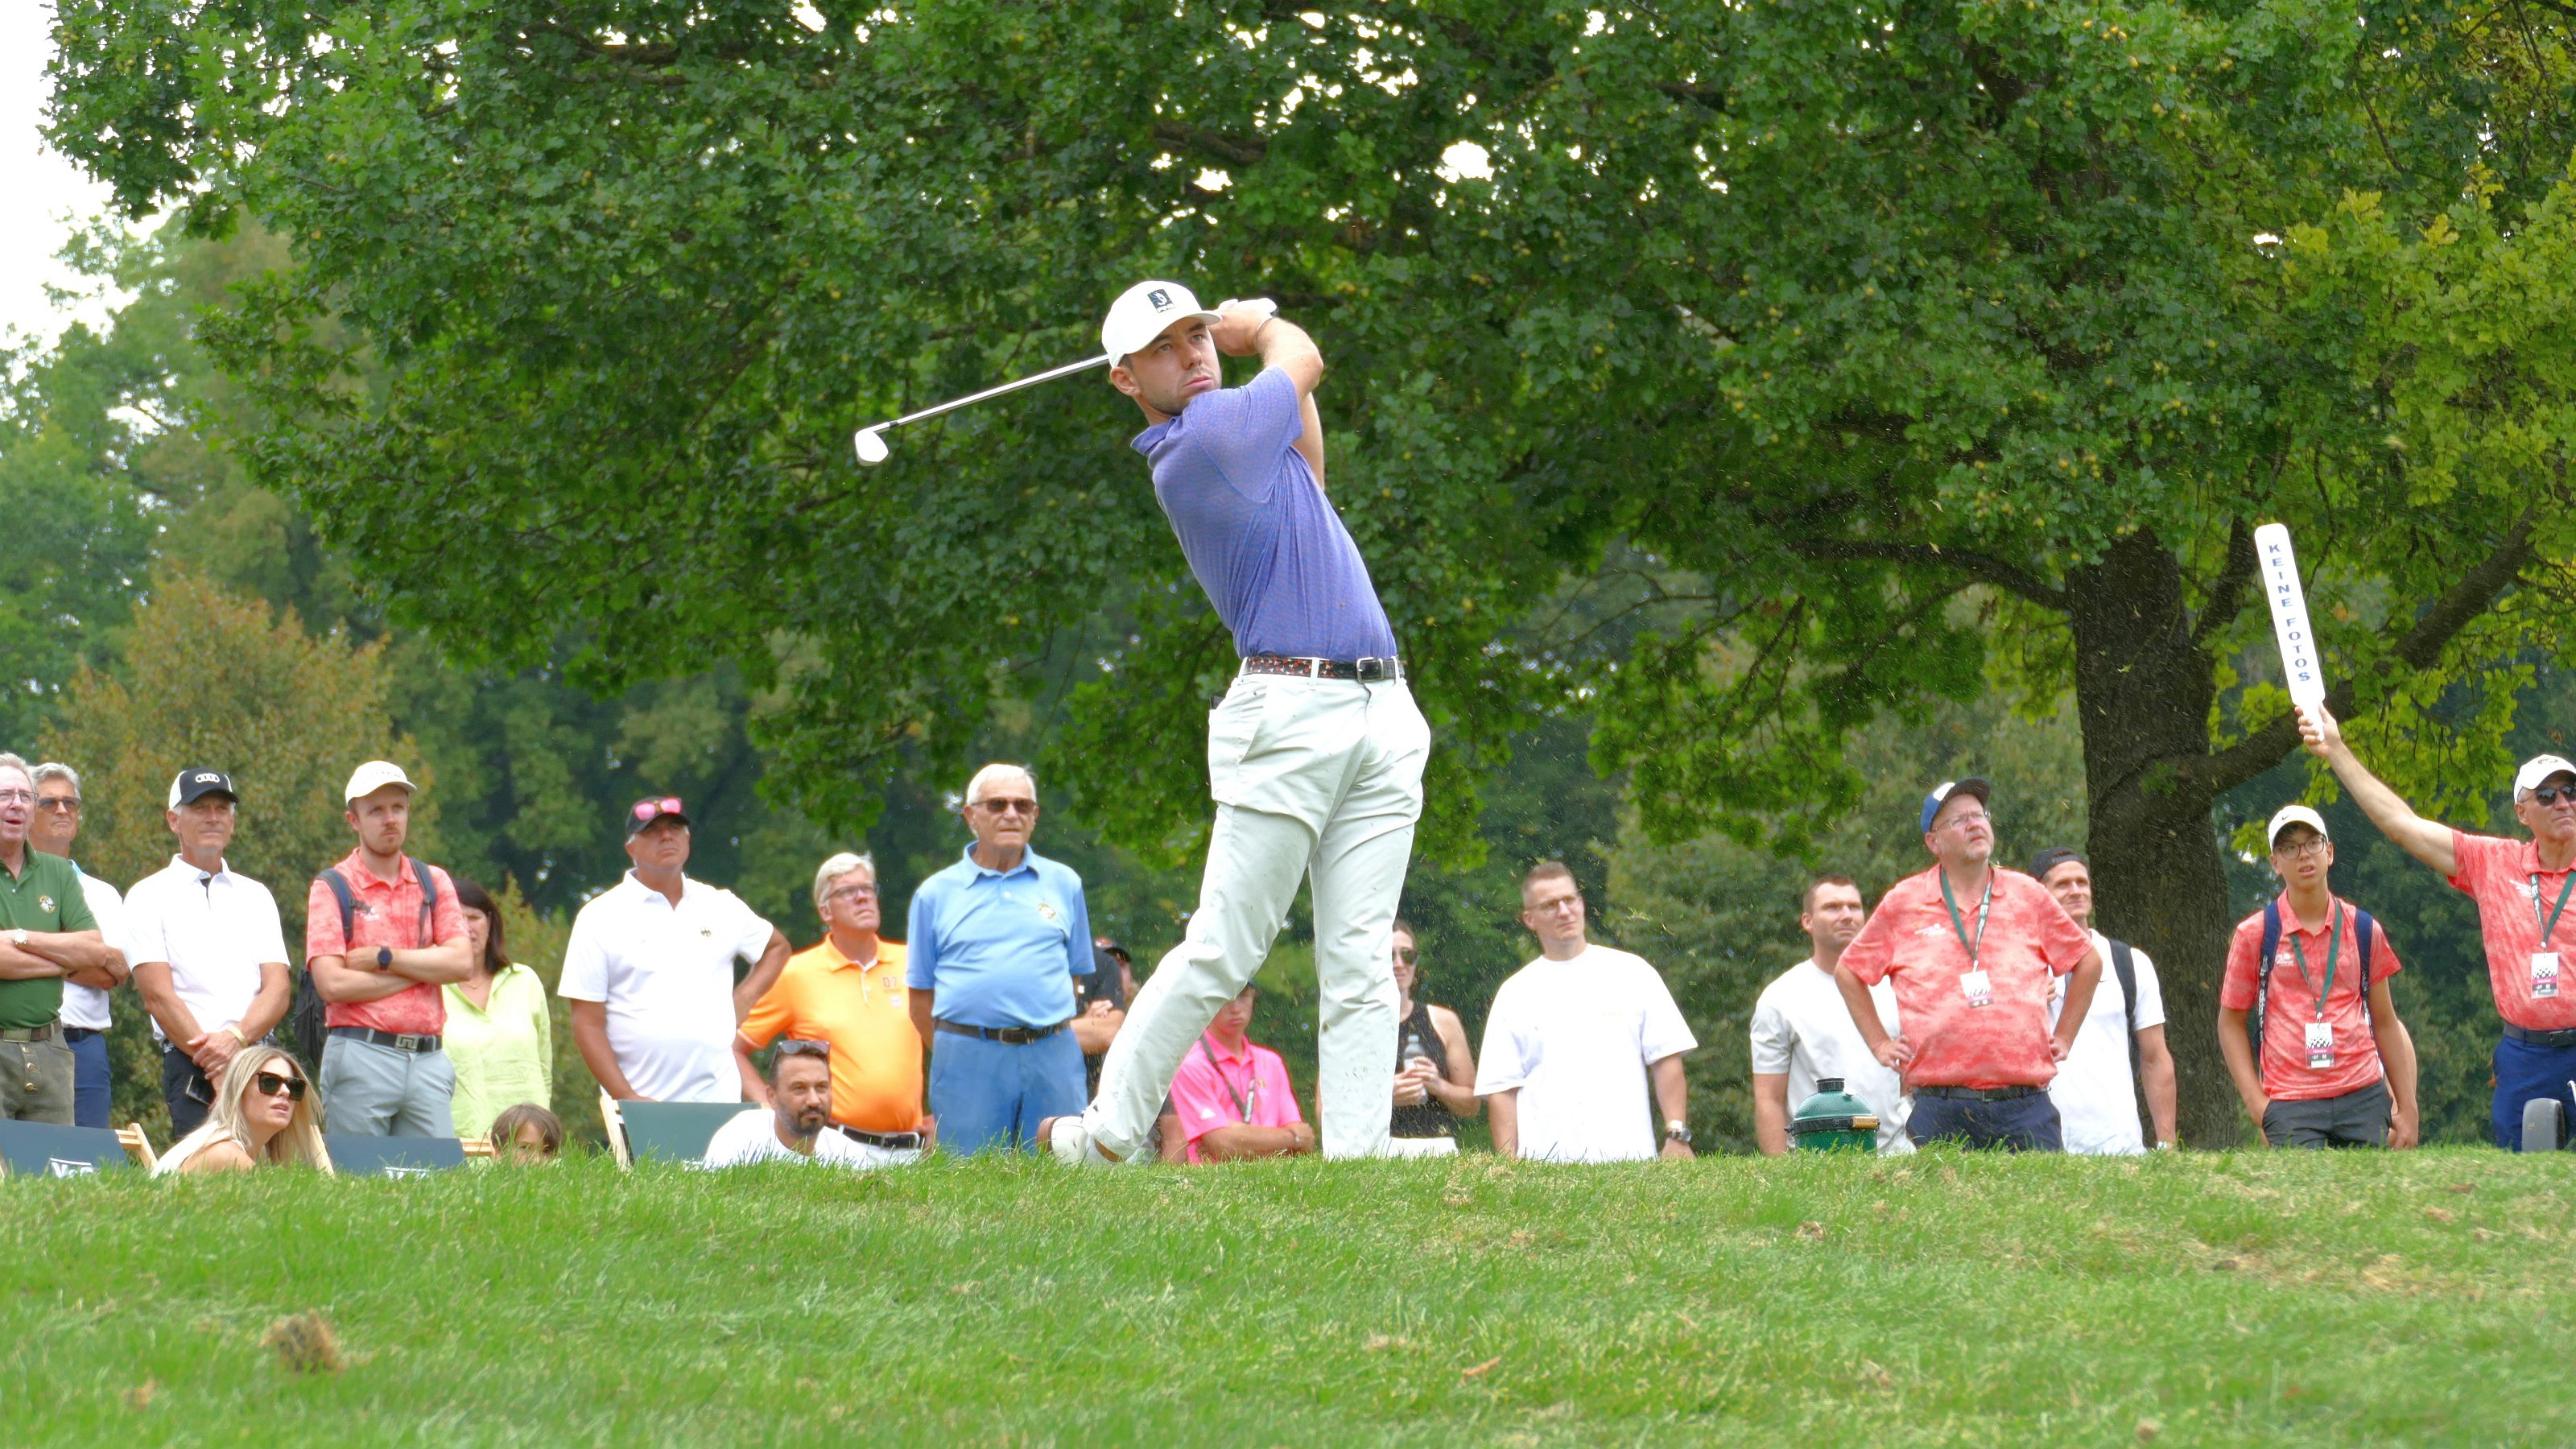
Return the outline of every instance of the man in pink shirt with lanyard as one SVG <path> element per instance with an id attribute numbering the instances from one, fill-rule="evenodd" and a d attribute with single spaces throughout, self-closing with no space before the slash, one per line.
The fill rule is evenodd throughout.
<path id="1" fill-rule="evenodd" d="M 2063 1151 L 2061 1120 L 2046 1090 L 2086 1017 L 2104 963 L 2089 936 L 2035 879 L 1994 865 L 1989 783 L 1971 778 L 1942 784 L 1927 795 L 1920 816 L 1925 846 L 1937 859 L 1933 868 L 1894 885 L 1834 967 L 1835 981 L 1867 1046 L 1882 1064 L 1898 1071 L 1915 1100 L 1906 1129 L 1917 1146 L 1941 1139 L 1973 1148 Z M 1867 988 L 1892 976 L 1904 1035 L 1888 1034 Z M 2072 972 L 2057 1032 L 2048 1027 L 2053 977 Z"/>
<path id="2" fill-rule="evenodd" d="M 2490 1131 L 2498 1146 L 2519 1149 L 2526 1103 L 2558 1100 L 2563 1121 L 2576 1117 L 2576 986 L 2561 961 L 2576 940 L 2576 917 L 2560 919 L 2576 879 L 2576 762 L 2545 753 L 2522 764 L 2514 779 L 2513 808 L 2530 839 L 2520 841 L 2465 832 L 2422 818 L 2357 760 L 2330 712 L 2319 706 L 2301 709 L 2300 726 L 2305 747 L 2328 763 L 2371 821 L 2394 843 L 2476 900 L 2493 998 L 2502 1020 L 2502 1038 L 2495 1049 Z"/>
<path id="3" fill-rule="evenodd" d="M 1246 1036 L 1257 989 L 1247 984 L 1216 1016 L 1183 1061 L 1170 1086 L 1170 1105 L 1187 1143 L 1187 1160 L 1194 1163 L 1304 1154 L 1316 1150 L 1316 1133 L 1302 1118 L 1283 1059 L 1274 1051 L 1250 1044 Z"/>

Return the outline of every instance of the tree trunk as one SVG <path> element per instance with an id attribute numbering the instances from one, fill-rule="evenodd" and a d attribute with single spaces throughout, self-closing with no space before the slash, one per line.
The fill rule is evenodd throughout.
<path id="1" fill-rule="evenodd" d="M 2099 928 L 2149 953 L 2159 974 L 2178 1079 L 2178 1125 L 2186 1142 L 2221 1148 L 2241 1141 L 2242 1115 L 2215 1036 L 2219 989 L 2232 919 L 2210 796 L 2185 767 L 2206 757 L 2215 684 L 2211 659 L 2192 638 L 2179 563 L 2151 533 L 2119 540 L 2098 562 L 2073 572 L 2064 590 L 2075 646 L 2075 680 L 2089 799 L 2089 848 Z"/>

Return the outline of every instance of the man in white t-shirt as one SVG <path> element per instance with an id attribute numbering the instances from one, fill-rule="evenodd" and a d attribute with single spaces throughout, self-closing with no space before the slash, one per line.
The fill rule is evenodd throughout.
<path id="1" fill-rule="evenodd" d="M 2146 1151 L 2140 1113 L 2141 1091 L 2159 1149 L 2173 1145 L 2176 1131 L 2176 1073 L 2166 1040 L 2164 1008 L 2157 974 L 2149 956 L 2092 929 L 2093 901 L 2088 863 L 2081 854 L 2067 847 L 2054 847 L 2035 857 L 2030 874 L 2044 885 L 2073 920 L 2090 931 L 2104 964 L 2101 980 L 2074 1043 L 2048 1091 L 2061 1117 L 2066 1152 L 2089 1155 L 2133 1155 Z M 2064 979 L 2058 979 L 2048 1014 L 2053 1030 L 2063 1013 Z M 2125 955 L 2137 990 L 2134 1013 L 2120 968 Z"/>
<path id="2" fill-rule="evenodd" d="M 1757 999 L 1750 1026 L 1756 1145 L 1764 1155 L 1788 1152 L 1791 1113 L 1816 1091 L 1819 1079 L 1840 1078 L 1848 1091 L 1878 1113 L 1877 1152 L 1894 1155 L 1915 1150 L 1903 1127 L 1910 1104 L 1894 1072 L 1880 1064 L 1862 1039 L 1834 980 L 1834 966 L 1867 920 L 1860 889 L 1849 876 L 1824 873 L 1810 882 L 1801 904 L 1800 927 L 1810 938 L 1813 954 L 1767 985 Z M 1869 990 L 1891 1032 L 1902 1031 L 1892 983 L 1883 979 Z"/>
<path id="3" fill-rule="evenodd" d="M 631 871 L 580 909 L 568 942 L 558 993 L 568 1004 L 574 1041 L 595 1079 L 617 1100 L 740 1102 L 743 1084 L 731 1049 L 736 1029 L 752 1003 L 776 980 L 790 951 L 785 936 L 731 892 L 685 877 L 691 827 L 678 797 L 655 797 L 637 802 L 626 814 Z M 756 963 L 738 987 L 733 976 L 737 958 Z"/>
<path id="4" fill-rule="evenodd" d="M 767 1076 L 772 1105 L 748 1108 L 721 1127 L 711 1140 L 700 1165 L 711 1170 L 768 1161 L 808 1161 L 860 1169 L 919 1161 L 921 1150 L 888 1148 L 858 1141 L 831 1126 L 830 1043 L 821 1040 L 781 1040 Z"/>
<path id="5" fill-rule="evenodd" d="M 109 883 L 79 870 L 83 894 L 113 959 L 90 971 L 65 974 L 61 1015 L 64 1039 L 75 1058 L 74 1122 L 77 1126 L 103 1128 L 111 1126 L 111 1073 L 105 1035 L 111 1023 L 111 993 L 129 978 L 121 894 Z M 83 821 L 79 775 L 66 764 L 46 761 L 32 770 L 37 812 L 28 838 L 31 847 L 49 854 L 69 857 Z"/>
<path id="6" fill-rule="evenodd" d="M 1630 953 L 1588 943 L 1584 899 L 1568 866 L 1549 860 L 1535 867 L 1523 881 L 1521 922 L 1538 938 L 1543 953 L 1502 984 L 1488 1015 L 1475 1088 L 1486 1104 L 1497 1153 L 1547 1161 L 1606 1162 L 1654 1158 L 1659 1149 L 1648 1111 L 1648 1083 L 1665 1122 L 1660 1155 L 1669 1158 L 1692 1157 L 1682 1054 L 1698 1045 L 1654 967 Z"/>

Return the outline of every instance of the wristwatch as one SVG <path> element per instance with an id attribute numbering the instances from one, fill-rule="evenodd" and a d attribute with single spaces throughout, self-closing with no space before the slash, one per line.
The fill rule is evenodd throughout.
<path id="1" fill-rule="evenodd" d="M 1684 1123 L 1677 1121 L 1667 1122 L 1665 1135 L 1667 1140 L 1687 1147 L 1692 1145 L 1693 1141 L 1692 1133 Z"/>
<path id="2" fill-rule="evenodd" d="M 29 932 L 21 927 L 9 931 L 9 938 L 14 946 L 22 951 L 27 948 L 29 940 Z"/>
<path id="3" fill-rule="evenodd" d="M 377 969 L 381 971 L 389 970 L 392 963 L 392 951 L 390 947 L 380 946 L 377 951 L 376 958 Z"/>

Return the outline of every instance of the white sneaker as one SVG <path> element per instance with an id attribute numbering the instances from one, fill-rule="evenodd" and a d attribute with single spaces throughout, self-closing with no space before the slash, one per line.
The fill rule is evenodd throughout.
<path id="1" fill-rule="evenodd" d="M 1118 1165 L 1118 1160 L 1097 1149 L 1081 1115 L 1077 1113 L 1051 1118 L 1041 1125 L 1042 1137 L 1050 1155 L 1059 1163 L 1069 1166 L 1108 1167 Z"/>

